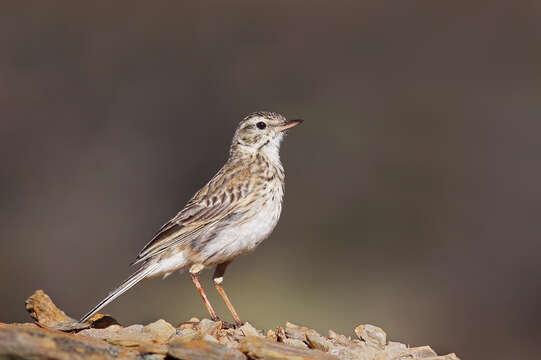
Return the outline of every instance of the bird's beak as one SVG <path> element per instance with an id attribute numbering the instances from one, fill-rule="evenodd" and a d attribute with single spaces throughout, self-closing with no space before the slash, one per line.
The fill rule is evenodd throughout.
<path id="1" fill-rule="evenodd" d="M 298 119 L 294 120 L 289 120 L 283 123 L 282 125 L 276 127 L 279 132 L 283 132 L 287 130 L 297 126 L 301 124 L 304 121 L 301 119 Z"/>

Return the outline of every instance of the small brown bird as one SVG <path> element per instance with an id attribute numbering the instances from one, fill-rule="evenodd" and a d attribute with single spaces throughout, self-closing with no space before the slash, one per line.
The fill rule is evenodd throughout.
<path id="1" fill-rule="evenodd" d="M 216 265 L 213 278 L 215 286 L 231 313 L 237 325 L 243 324 L 222 286 L 225 271 L 229 263 L 238 256 L 251 252 L 265 239 L 270 235 L 277 223 L 281 213 L 284 190 L 284 170 L 279 157 L 279 150 L 285 131 L 301 124 L 302 120 L 287 120 L 280 114 L 269 112 L 256 112 L 244 118 L 240 123 L 234 135 L 227 162 L 205 186 L 197 192 L 180 212 L 163 226 L 139 254 L 134 264 L 141 264 L 140 268 L 81 319 L 83 323 L 101 309 L 140 281 L 161 275 L 165 277 L 178 270 L 189 269 L 192 280 L 199 292 L 212 319 L 216 321 L 218 318 L 199 281 L 198 275 L 203 269 Z"/>

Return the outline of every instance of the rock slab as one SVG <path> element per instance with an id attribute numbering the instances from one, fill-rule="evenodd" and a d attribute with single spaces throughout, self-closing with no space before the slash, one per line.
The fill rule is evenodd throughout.
<path id="1" fill-rule="evenodd" d="M 141 325 L 122 326 L 108 315 L 96 315 L 85 323 L 80 323 L 60 310 L 43 291 L 38 290 L 26 302 L 26 307 L 36 323 L 28 324 L 0 324 L 0 359 L 57 359 L 61 360 L 98 359 L 122 359 L 145 360 L 177 359 L 210 360 L 226 359 L 239 360 L 262 359 L 311 360 L 403 360 L 414 359 L 437 360 L 459 360 L 455 354 L 439 355 L 428 346 L 410 347 L 400 343 L 387 340 L 387 334 L 376 325 L 362 324 L 355 328 L 356 339 L 329 330 L 328 336 L 323 336 L 313 329 L 287 322 L 284 327 L 279 326 L 274 330 L 262 331 L 247 323 L 238 328 L 230 327 L 219 321 L 193 318 L 175 327 L 161 319 L 145 326 Z"/>

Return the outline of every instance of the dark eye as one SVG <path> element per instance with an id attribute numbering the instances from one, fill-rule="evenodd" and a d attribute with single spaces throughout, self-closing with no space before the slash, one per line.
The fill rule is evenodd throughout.
<path id="1" fill-rule="evenodd" d="M 258 122 L 256 125 L 258 129 L 262 130 L 266 128 L 266 123 L 262 122 Z"/>

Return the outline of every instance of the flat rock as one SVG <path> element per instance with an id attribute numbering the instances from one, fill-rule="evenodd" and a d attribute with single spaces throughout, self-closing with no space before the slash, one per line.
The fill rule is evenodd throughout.
<path id="1" fill-rule="evenodd" d="M 163 343 L 167 342 L 176 332 L 176 329 L 170 324 L 161 318 L 160 320 L 154 322 L 145 326 L 142 330 L 143 334 L 147 334 L 151 336 L 152 341 Z"/>
<path id="2" fill-rule="evenodd" d="M 387 342 L 387 336 L 385 332 L 380 328 L 376 326 L 368 324 L 361 324 L 355 328 L 355 332 L 358 337 L 362 340 L 371 345 L 375 345 L 382 349 L 384 348 Z"/>
<path id="3" fill-rule="evenodd" d="M 328 331 L 329 335 L 329 339 L 331 339 L 334 344 L 336 344 L 344 346 L 348 346 L 352 344 L 352 342 L 351 338 L 344 336 L 346 335 L 339 334 L 333 331 L 334 330 L 330 330 Z"/>
<path id="4" fill-rule="evenodd" d="M 193 318 L 175 328 L 165 320 L 160 319 L 145 326 L 141 325 L 121 326 L 111 316 L 98 314 L 84 324 L 79 323 L 57 308 L 48 296 L 40 290 L 26 301 L 26 307 L 36 322 L 31 324 L 0 324 L 0 359 L 26 359 L 39 360 L 43 359 L 74 360 L 85 359 L 152 360 L 175 359 L 236 359 L 337 360 L 405 360 L 409 359 L 440 360 L 459 360 L 454 353 L 441 356 L 428 346 L 410 347 L 398 342 L 388 341 L 384 330 L 372 325 L 360 325 L 355 329 L 358 339 L 330 331 L 327 337 L 310 328 L 288 322 L 285 326 L 264 332 L 247 323 L 240 327 L 224 327 L 220 321 Z"/>
<path id="5" fill-rule="evenodd" d="M 89 324 L 82 323 L 66 315 L 62 310 L 58 309 L 47 294 L 45 294 L 43 290 L 38 290 L 26 300 L 26 309 L 34 320 L 40 325 L 49 328 L 62 331 L 67 331 L 78 330 L 90 327 Z"/>
<path id="6" fill-rule="evenodd" d="M 307 344 L 301 340 L 292 338 L 292 339 L 287 338 L 283 340 L 283 343 L 289 345 L 294 346 L 300 348 L 308 348 Z"/>
<path id="7" fill-rule="evenodd" d="M 437 353 L 429 346 L 422 346 L 420 347 L 411 348 L 409 349 L 409 353 L 414 359 L 421 358 L 423 359 L 427 358 L 436 357 Z"/>
<path id="8" fill-rule="evenodd" d="M 328 352 L 332 345 L 332 342 L 327 339 L 318 333 L 314 330 L 311 329 L 306 332 L 305 337 L 306 335 L 306 340 L 310 346 L 312 348 L 320 350 L 326 352 Z"/>
<path id="9" fill-rule="evenodd" d="M 148 331 L 146 332 L 143 331 L 144 327 L 141 325 L 134 325 L 123 328 L 117 325 L 111 326 L 105 329 L 89 329 L 81 331 L 80 334 L 104 340 L 112 344 L 128 347 L 133 347 L 145 345 L 153 342 L 153 334 Z"/>
<path id="10" fill-rule="evenodd" d="M 195 340 L 187 342 L 182 342 L 175 340 L 169 344 L 168 353 L 169 356 L 177 359 L 204 360 L 215 360 L 222 359 L 241 360 L 245 360 L 246 356 L 241 352 L 223 345 L 207 341 L 202 339 L 200 340 Z"/>
<path id="11" fill-rule="evenodd" d="M 263 335 L 258 332 L 250 323 L 247 322 L 241 326 L 240 329 L 241 330 L 243 335 L 246 336 L 250 336 L 263 337 Z"/>
<path id="12" fill-rule="evenodd" d="M 136 354 L 124 349 L 96 339 L 64 333 L 59 331 L 54 331 L 32 327 L 11 325 L 0 325 L 0 358 L 13 359 L 58 359 L 62 360 L 97 359 L 123 359 L 134 358 Z"/>
<path id="13" fill-rule="evenodd" d="M 285 331 L 287 338 L 297 339 L 298 340 L 304 341 L 306 338 L 306 333 L 309 329 L 309 328 L 302 326 L 297 325 L 289 322 L 286 322 Z"/>
<path id="14" fill-rule="evenodd" d="M 221 328 L 222 330 L 222 322 L 220 321 L 216 322 L 208 319 L 202 319 L 199 323 L 195 328 L 198 330 L 201 335 L 206 334 L 210 335 L 211 336 L 216 336 L 218 333 Z"/>
<path id="15" fill-rule="evenodd" d="M 334 356 L 317 350 L 303 349 L 293 346 L 280 343 L 257 337 L 246 337 L 240 344 L 240 350 L 249 356 L 257 359 L 261 358 L 266 359 L 304 360 L 338 360 L 338 358 Z"/>

